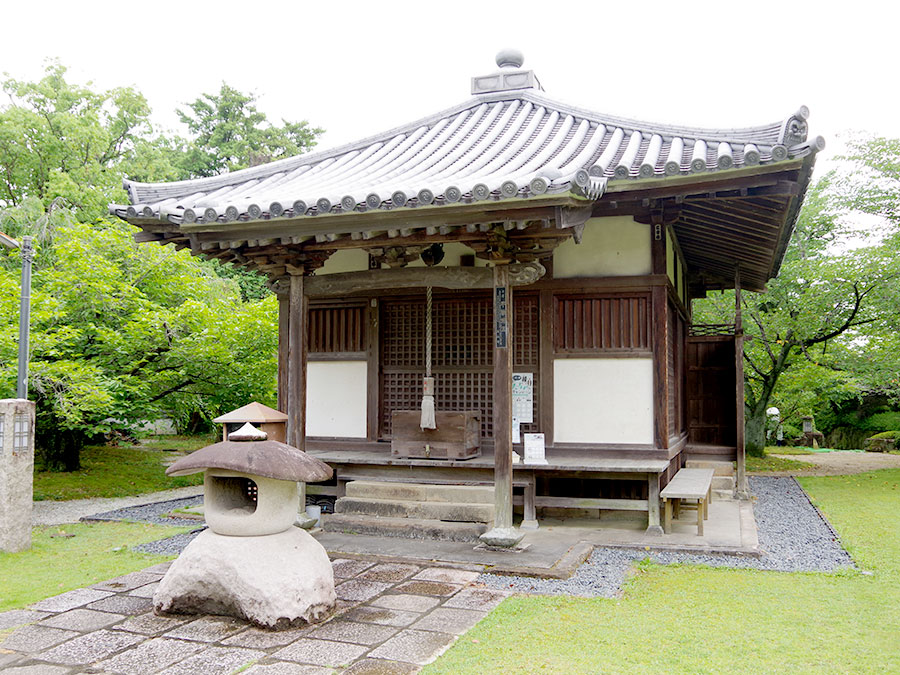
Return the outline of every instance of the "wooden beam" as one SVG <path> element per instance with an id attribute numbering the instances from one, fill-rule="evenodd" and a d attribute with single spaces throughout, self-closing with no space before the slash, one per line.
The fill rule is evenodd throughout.
<path id="1" fill-rule="evenodd" d="M 379 395 L 380 387 L 379 378 L 380 356 L 380 337 L 379 316 L 380 312 L 378 299 L 372 298 L 369 302 L 367 308 L 366 342 L 367 362 L 367 440 L 372 441 L 378 441 L 380 422 Z"/>
<path id="2" fill-rule="evenodd" d="M 307 342 L 308 300 L 304 291 L 304 276 L 300 274 L 292 274 L 290 280 L 289 309 L 290 318 L 289 327 L 288 377 L 287 444 L 305 451 L 305 430 L 307 357 Z"/>
<path id="3" fill-rule="evenodd" d="M 342 296 L 379 289 L 418 288 L 429 286 L 451 289 L 488 289 L 492 287 L 493 281 L 492 270 L 488 268 L 439 267 L 407 268 L 370 270 L 311 277 L 306 279 L 306 293 L 310 296 Z M 527 285 L 535 282 L 543 276 L 545 270 L 538 262 L 510 265 L 507 273 L 512 285 Z"/>

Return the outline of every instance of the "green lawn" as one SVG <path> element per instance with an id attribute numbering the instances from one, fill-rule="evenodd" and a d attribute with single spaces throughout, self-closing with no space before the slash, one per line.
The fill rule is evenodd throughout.
<path id="1" fill-rule="evenodd" d="M 156 556 L 130 551 L 130 547 L 191 530 L 183 527 L 166 527 L 142 523 L 111 522 L 107 523 L 83 523 L 33 528 L 32 549 L 18 553 L 0 553 L 0 611 L 24 607 L 39 600 L 145 568 L 173 557 Z"/>
<path id="2" fill-rule="evenodd" d="M 845 572 L 840 574 L 763 572 L 641 564 L 620 599 L 589 599 L 519 596 L 507 600 L 424 672 L 430 674 L 447 673 L 525 672 L 570 673 L 719 673 L 724 672 L 877 673 L 900 672 L 900 525 L 900 469 L 848 476 L 804 478 L 800 481 L 833 524 L 860 565 L 869 573 Z"/>
<path id="3" fill-rule="evenodd" d="M 795 471 L 808 470 L 811 468 L 810 464 L 795 460 L 779 457 L 775 457 L 768 454 L 771 449 L 767 448 L 765 457 L 746 456 L 746 471 L 755 473 L 779 471 Z"/>
<path id="4" fill-rule="evenodd" d="M 212 436 L 200 436 L 190 437 L 176 436 L 172 437 L 154 437 L 137 446 L 87 446 L 81 453 L 82 470 L 74 472 L 58 472 L 36 471 L 34 475 L 34 500 L 65 500 L 98 497 L 121 497 L 137 495 L 179 487 L 202 484 L 203 473 L 171 478 L 166 476 L 164 462 L 172 460 L 179 455 L 216 442 Z"/>

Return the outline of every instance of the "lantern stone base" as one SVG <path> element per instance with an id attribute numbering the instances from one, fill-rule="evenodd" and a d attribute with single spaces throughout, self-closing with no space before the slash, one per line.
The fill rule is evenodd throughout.
<path id="1" fill-rule="evenodd" d="M 198 535 L 174 562 L 161 582 L 154 597 L 154 608 L 157 613 L 213 614 L 234 616 L 268 629 L 284 629 L 321 621 L 331 615 L 336 603 L 332 566 L 324 549 L 309 533 L 292 526 L 282 533 L 262 536 L 225 536 L 207 530 Z"/>

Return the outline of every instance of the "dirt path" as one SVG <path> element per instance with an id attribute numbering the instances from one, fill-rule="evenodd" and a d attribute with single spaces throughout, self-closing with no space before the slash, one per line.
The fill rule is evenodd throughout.
<path id="1" fill-rule="evenodd" d="M 802 470 L 782 472 L 768 472 L 764 475 L 795 475 L 799 476 L 816 475 L 840 475 L 860 473 L 888 468 L 900 468 L 900 455 L 893 454 L 846 451 L 834 451 L 807 455 L 772 455 L 774 456 L 806 463 L 810 465 L 809 470 Z"/>

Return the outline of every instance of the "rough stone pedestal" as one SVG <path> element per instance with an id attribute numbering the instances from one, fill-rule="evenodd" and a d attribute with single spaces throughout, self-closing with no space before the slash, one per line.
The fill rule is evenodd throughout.
<path id="1" fill-rule="evenodd" d="M 0 403 L 0 552 L 17 552 L 29 549 L 31 544 L 34 453 L 34 433 L 35 403 L 22 399 L 2 399 Z"/>
<path id="2" fill-rule="evenodd" d="M 292 526 L 284 532 L 262 536 L 226 536 L 207 530 L 198 535 L 174 562 L 161 582 L 154 597 L 154 608 L 157 613 L 217 614 L 236 616 L 264 628 L 282 629 L 321 621 L 330 615 L 336 604 L 332 567 L 324 549 L 309 533 Z"/>

